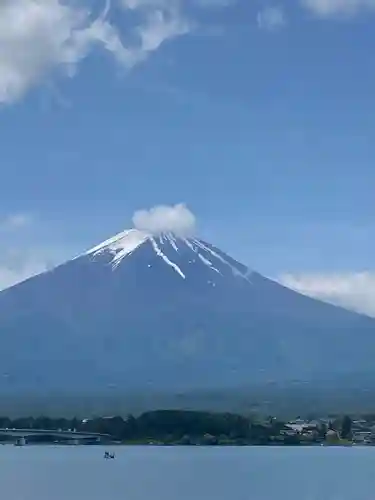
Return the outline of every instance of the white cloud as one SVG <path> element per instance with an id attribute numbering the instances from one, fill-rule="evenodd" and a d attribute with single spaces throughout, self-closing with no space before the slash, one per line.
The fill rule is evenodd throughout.
<path id="1" fill-rule="evenodd" d="M 89 12 L 59 0 L 1 0 L 0 5 L 0 102 L 11 102 L 19 98 L 30 88 L 36 85 L 49 73 L 58 68 L 69 74 L 73 74 L 77 65 L 88 53 L 94 42 L 104 42 L 99 38 L 105 33 L 106 37 L 115 37 L 115 32 L 102 17 L 91 22 Z"/>
<path id="2" fill-rule="evenodd" d="M 135 212 L 133 216 L 133 221 L 134 227 L 140 230 L 156 234 L 164 232 L 172 232 L 180 236 L 187 236 L 194 233 L 196 224 L 196 219 L 194 215 L 186 206 L 187 205 L 181 203 L 173 206 L 162 205 L 156 206 L 148 210 L 140 210 Z"/>
<path id="3" fill-rule="evenodd" d="M 11 239 L 0 239 L 0 290 L 10 287 L 31 277 L 51 269 L 77 255 L 78 249 L 74 246 L 63 246 L 51 244 L 48 237 L 41 240 L 30 233 L 26 234 L 18 234 Z"/>
<path id="4" fill-rule="evenodd" d="M 40 227 L 38 227 L 37 220 L 29 213 L 19 213 L 11 214 L 0 218 L 0 291 L 47 270 L 57 265 L 76 253 L 76 248 L 62 247 L 51 244 L 49 237 L 43 238 L 40 237 Z"/>
<path id="5" fill-rule="evenodd" d="M 362 313 L 375 317 L 375 272 L 364 271 L 364 272 L 321 274 L 308 273 L 294 274 L 284 274 L 279 277 L 278 281 L 287 286 L 306 295 Z"/>
<path id="6" fill-rule="evenodd" d="M 170 10 L 177 9 L 177 8 L 181 9 L 182 4 L 188 5 L 189 3 L 198 7 L 203 8 L 217 8 L 227 7 L 235 4 L 237 0 L 120 0 L 123 6 L 127 8 L 151 7 L 156 7 L 165 9 Z"/>
<path id="7" fill-rule="evenodd" d="M 132 10 L 140 8 L 149 8 L 168 9 L 168 10 L 177 8 L 179 4 L 178 0 L 121 0 L 121 3 L 124 8 L 132 9 Z"/>
<path id="8" fill-rule="evenodd" d="M 29 278 L 45 271 L 48 269 L 48 265 L 46 261 L 42 260 L 35 256 L 31 255 L 25 255 L 20 261 L 20 259 L 13 261 L 12 256 L 8 254 L 0 259 L 0 290 L 5 289 Z"/>
<path id="9" fill-rule="evenodd" d="M 259 28 L 264 30 L 273 31 L 282 27 L 286 24 L 286 18 L 283 9 L 279 6 L 275 6 L 271 7 L 266 7 L 257 13 L 257 24 Z"/>
<path id="10" fill-rule="evenodd" d="M 21 229 L 25 227 L 30 225 L 33 221 L 33 217 L 29 214 L 23 213 L 19 213 L 15 214 L 12 214 L 0 219 L 0 231 L 5 231 Z"/>
<path id="11" fill-rule="evenodd" d="M 173 15 L 171 16 L 160 10 L 160 11 L 153 12 L 148 15 L 147 21 L 139 30 L 139 36 L 141 41 L 140 58 L 149 53 L 158 49 L 165 40 L 188 33 L 190 29 L 190 24 L 181 17 Z"/>
<path id="12" fill-rule="evenodd" d="M 228 7 L 236 3 L 236 0 L 193 0 L 193 3 L 197 5 L 198 7 L 207 8 L 219 8 Z"/>
<path id="13" fill-rule="evenodd" d="M 143 20 L 137 29 L 138 34 L 140 41 L 140 45 L 138 49 L 139 59 L 141 60 L 144 56 L 153 51 L 158 49 L 161 45 L 165 41 L 188 33 L 192 28 L 192 25 L 185 17 L 182 13 L 179 0 L 121 0 L 122 5 L 125 10 L 139 10 Z"/>
<path id="14" fill-rule="evenodd" d="M 165 41 L 189 32 L 191 26 L 182 15 L 179 8 L 179 2 L 164 0 L 123 0 L 123 15 L 130 9 L 141 9 L 140 23 L 130 28 L 138 37 L 139 42 L 125 46 L 123 38 L 130 33 L 123 33 L 117 25 L 109 21 L 110 6 L 109 2 L 101 14 L 95 18 L 89 8 L 80 8 L 76 0 L 0 0 L 0 103 L 10 103 L 20 98 L 30 89 L 58 70 L 70 76 L 74 75 L 79 64 L 93 50 L 99 47 L 109 52 L 122 65 L 129 68 L 142 61 Z M 82 0 L 79 5 L 90 4 L 89 0 Z"/>
<path id="15" fill-rule="evenodd" d="M 303 6 L 304 6 L 316 15 L 322 18 L 341 17 L 350 17 L 362 11 L 375 9 L 375 0 L 301 0 Z"/>

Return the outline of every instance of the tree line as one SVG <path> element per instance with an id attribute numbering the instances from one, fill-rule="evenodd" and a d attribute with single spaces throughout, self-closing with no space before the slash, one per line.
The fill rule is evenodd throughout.
<path id="1" fill-rule="evenodd" d="M 156 411 L 146 412 L 137 417 L 129 414 L 125 419 L 121 416 L 105 417 L 98 417 L 81 420 L 77 418 L 53 418 L 46 416 L 12 419 L 5 417 L 0 417 L 0 428 L 17 429 L 39 429 L 83 432 L 105 434 L 116 440 L 123 442 L 152 442 L 190 444 L 197 442 L 204 442 L 208 444 L 269 444 L 277 439 L 285 428 L 285 423 L 273 417 L 263 419 L 231 413 L 217 413 L 201 411 L 173 410 L 158 410 Z M 337 422 L 343 435 L 349 436 L 351 429 L 351 420 L 348 416 Z M 323 426 L 317 434 L 317 439 L 323 438 L 328 429 Z M 298 444 L 299 439 L 285 439 L 285 444 Z"/>
<path id="2" fill-rule="evenodd" d="M 47 416 L 31 417 L 12 419 L 5 417 L 0 417 L 0 428 L 17 429 L 40 429 L 84 432 L 106 434 L 119 441 L 151 441 L 174 442 L 203 437 L 208 440 L 214 441 L 219 439 L 236 442 L 246 442 L 250 441 L 265 443 L 280 430 L 283 424 L 273 420 L 264 424 L 253 422 L 249 417 L 230 413 L 218 413 L 199 411 L 171 410 L 159 410 L 146 412 L 137 417 L 130 415 L 125 418 L 121 416 L 105 417 L 99 417 L 81 420 L 75 418 L 71 419 L 63 418 L 52 418 Z"/>

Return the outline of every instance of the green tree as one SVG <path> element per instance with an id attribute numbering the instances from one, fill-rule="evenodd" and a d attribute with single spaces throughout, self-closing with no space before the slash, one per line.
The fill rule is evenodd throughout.
<path id="1" fill-rule="evenodd" d="M 328 429 L 328 427 L 324 422 L 320 427 L 318 431 L 318 436 L 321 438 L 325 439 Z"/>
<path id="2" fill-rule="evenodd" d="M 345 415 L 343 418 L 341 426 L 341 438 L 344 439 L 349 439 L 351 436 L 352 424 L 352 420 L 349 416 Z"/>

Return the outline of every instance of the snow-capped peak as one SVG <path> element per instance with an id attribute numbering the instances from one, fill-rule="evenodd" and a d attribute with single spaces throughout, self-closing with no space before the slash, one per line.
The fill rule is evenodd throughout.
<path id="1" fill-rule="evenodd" d="M 109 252 L 113 254 L 112 264 L 115 268 L 120 263 L 122 259 L 129 255 L 142 244 L 148 240 L 152 236 L 144 232 L 134 229 L 126 230 L 112 237 L 87 251 L 85 255 L 92 255 L 94 256 L 104 252 Z"/>
<path id="2" fill-rule="evenodd" d="M 149 241 L 155 254 L 159 257 L 168 265 L 174 269 L 184 280 L 189 269 L 181 268 L 186 266 L 198 262 L 206 266 L 219 275 L 223 274 L 223 270 L 230 268 L 233 273 L 248 280 L 250 273 L 249 271 L 244 272 L 241 265 L 236 266 L 233 262 L 226 258 L 226 255 L 220 252 L 201 240 L 196 238 L 186 238 L 177 236 L 169 232 L 156 235 L 135 229 L 130 229 L 119 233 L 87 251 L 84 255 L 95 257 L 104 253 L 110 253 L 112 256 L 111 264 L 113 269 L 117 268 L 123 260 L 131 255 L 142 245 Z M 181 259 L 174 257 L 181 252 L 188 256 L 181 265 Z"/>

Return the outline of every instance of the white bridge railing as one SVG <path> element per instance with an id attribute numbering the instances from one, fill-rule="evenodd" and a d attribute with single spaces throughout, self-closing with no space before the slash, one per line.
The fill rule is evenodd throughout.
<path id="1" fill-rule="evenodd" d="M 59 439 L 72 439 L 76 440 L 95 439 L 95 438 L 99 440 L 104 439 L 111 439 L 110 435 L 94 433 L 74 431 L 57 430 L 37 429 L 16 429 L 0 428 L 0 436 L 10 436 L 16 438 L 25 438 L 35 436 L 48 436 L 55 437 Z"/>

